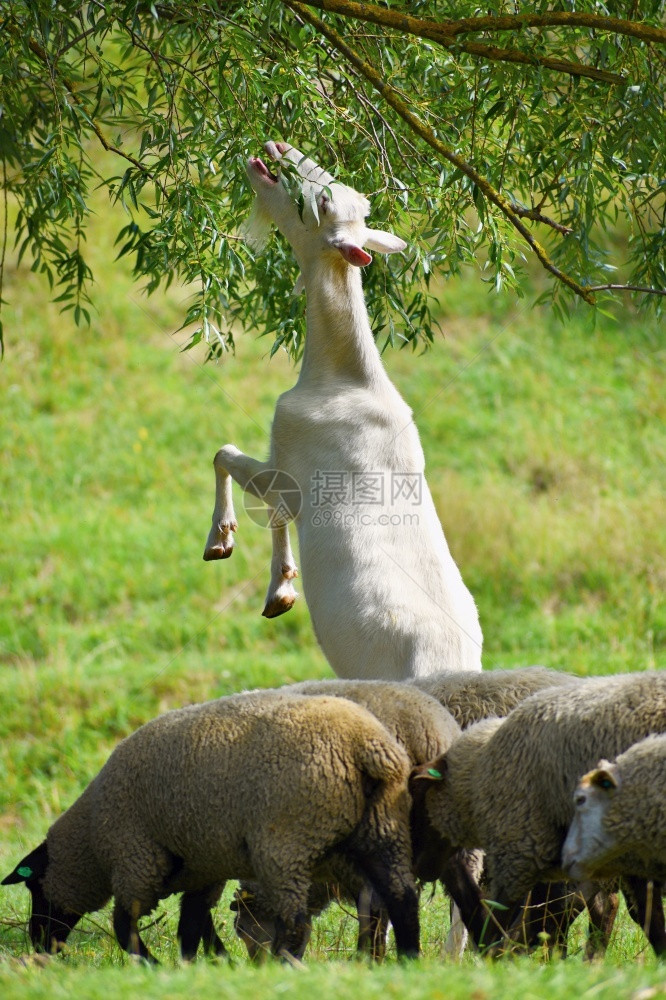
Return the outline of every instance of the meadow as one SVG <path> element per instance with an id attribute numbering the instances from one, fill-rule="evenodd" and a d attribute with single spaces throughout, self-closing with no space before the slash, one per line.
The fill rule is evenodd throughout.
<path id="1" fill-rule="evenodd" d="M 270 557 L 270 534 L 245 515 L 238 491 L 239 532 L 232 559 L 206 565 L 201 558 L 214 502 L 213 455 L 228 440 L 257 457 L 266 453 L 274 399 L 294 381 L 294 366 L 281 351 L 269 361 L 270 344 L 239 333 L 236 356 L 204 366 L 201 354 L 180 351 L 186 335 L 175 336 L 187 290 L 146 299 L 114 256 L 111 224 L 101 208 L 88 241 L 98 279 L 91 327 L 80 329 L 50 301 L 42 278 L 7 261 L 3 312 L 7 355 L 0 365 L 0 874 L 6 874 L 96 773 L 117 741 L 149 718 L 170 708 L 256 686 L 269 686 L 332 674 L 317 646 L 302 598 L 290 613 L 272 622 L 261 617 Z M 386 367 L 413 408 L 426 455 L 428 479 L 453 552 L 480 609 L 486 669 L 539 663 L 584 675 L 666 667 L 666 537 L 662 510 L 666 473 L 666 352 L 661 321 L 633 312 L 630 303 L 594 324 L 582 310 L 563 323 L 546 308 L 532 307 L 539 278 L 524 299 L 490 294 L 476 272 L 441 288 L 441 337 L 425 356 L 394 350 L 385 353 Z M 85 919 L 73 934 L 67 956 L 39 964 L 27 959 L 28 892 L 12 885 L 0 891 L 0 991 L 5 997 L 116 996 L 251 996 L 273 994 L 391 997 L 630 997 L 647 1000 L 661 991 L 665 978 L 638 929 L 622 914 L 606 959 L 595 967 L 582 964 L 583 922 L 578 920 L 568 961 L 547 963 L 541 954 L 495 965 L 469 954 L 458 967 L 440 959 L 449 919 L 441 891 L 423 893 L 423 961 L 402 966 L 390 955 L 381 968 L 353 961 L 355 918 L 334 906 L 317 924 L 304 970 L 273 962 L 254 970 L 235 941 L 226 895 L 215 918 L 233 955 L 232 966 L 204 962 L 184 967 L 175 950 L 174 899 L 159 907 L 144 938 L 163 963 L 156 970 L 134 965 L 113 942 L 108 910 Z"/>

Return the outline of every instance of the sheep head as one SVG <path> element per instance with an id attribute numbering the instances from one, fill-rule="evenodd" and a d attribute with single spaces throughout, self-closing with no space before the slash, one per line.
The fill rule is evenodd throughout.
<path id="1" fill-rule="evenodd" d="M 32 907 L 29 928 L 30 937 L 33 945 L 37 951 L 52 953 L 60 950 L 70 931 L 80 919 L 80 915 L 65 911 L 46 898 L 41 884 L 47 871 L 49 860 L 47 842 L 43 841 L 38 847 L 28 854 L 0 884 L 4 885 L 24 883 L 31 893 Z"/>
<path id="2" fill-rule="evenodd" d="M 573 879 L 588 878 L 599 870 L 603 862 L 609 860 L 617 851 L 604 821 L 615 793 L 621 784 L 618 768 L 607 760 L 601 760 L 596 768 L 581 778 L 574 794 L 574 815 L 562 851 L 562 868 Z"/>

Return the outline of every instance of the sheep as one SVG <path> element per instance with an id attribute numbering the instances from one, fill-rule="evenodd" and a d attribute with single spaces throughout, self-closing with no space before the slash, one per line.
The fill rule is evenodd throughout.
<path id="1" fill-rule="evenodd" d="M 561 848 L 573 814 L 572 795 L 579 777 L 597 761 L 600 753 L 615 756 L 642 737 L 666 730 L 666 673 L 650 672 L 584 680 L 578 684 L 536 693 L 515 708 L 506 719 L 488 719 L 468 728 L 443 757 L 414 771 L 411 781 L 414 806 L 431 840 L 422 849 L 427 857 L 439 851 L 443 857 L 462 847 L 479 847 L 485 851 L 490 898 L 507 908 L 493 917 L 503 930 L 510 926 L 521 900 L 536 882 L 567 877 L 561 866 Z M 632 915 L 639 920 L 645 915 L 645 882 L 628 883 L 635 900 Z M 657 915 L 650 925 L 649 938 L 657 954 L 666 949 L 666 943 Z M 485 918 L 480 913 L 472 929 L 477 943 L 483 938 Z"/>
<path id="2" fill-rule="evenodd" d="M 337 679 L 297 683 L 281 690 L 304 696 L 332 696 L 346 698 L 359 704 L 371 712 L 406 751 L 412 766 L 421 764 L 444 752 L 460 734 L 460 728 L 449 713 L 433 698 L 418 689 L 399 682 L 371 681 L 347 681 Z M 336 858 L 330 869 L 331 880 L 336 887 L 312 887 L 308 908 L 309 917 L 317 916 L 336 896 L 356 903 L 359 911 L 359 951 L 369 950 L 375 959 L 383 956 L 386 919 L 380 903 L 369 895 L 364 881 L 354 871 L 344 870 L 345 858 Z M 260 959 L 273 938 L 275 915 L 261 886 L 254 883 L 243 882 L 232 906 L 237 915 L 235 919 L 236 932 L 245 943 L 252 958 Z"/>
<path id="3" fill-rule="evenodd" d="M 483 671 L 479 673 L 446 670 L 423 677 L 409 679 L 407 683 L 427 692 L 448 709 L 463 729 L 487 717 L 504 717 L 518 704 L 537 691 L 552 687 L 577 683 L 578 677 L 541 666 L 532 666 L 505 670 Z M 545 886 L 532 891 L 530 903 L 523 916 L 525 924 L 524 938 L 532 943 L 541 942 L 541 933 L 548 933 L 552 948 L 557 947 L 563 955 L 566 951 L 566 939 L 568 923 L 580 910 L 580 900 L 574 899 L 562 889 Z M 459 926 L 451 936 L 459 939 L 454 952 L 461 953 L 467 933 Z M 474 870 L 479 874 L 482 862 L 479 856 L 474 859 Z M 459 921 L 459 914 L 452 912 L 453 928 Z M 605 911 L 600 920 L 607 922 Z M 592 918 L 598 922 L 596 911 Z"/>
<path id="4" fill-rule="evenodd" d="M 416 956 L 419 949 L 418 897 L 410 868 L 408 756 L 373 715 L 358 705 L 339 698 L 312 698 L 267 691 L 240 694 L 169 712 L 147 723 L 120 743 L 80 797 L 50 828 L 45 840 L 18 864 L 2 884 L 25 882 L 32 895 L 31 940 L 37 949 L 57 951 L 83 914 L 100 908 L 114 895 L 113 927 L 121 947 L 150 961 L 152 957 L 138 935 L 138 918 L 150 912 L 161 898 L 180 891 L 200 916 L 226 878 L 257 879 L 264 886 L 277 918 L 272 952 L 300 957 L 305 936 L 308 892 L 315 872 L 325 856 L 342 851 L 382 897 L 393 925 L 399 956 Z"/>
<path id="5" fill-rule="evenodd" d="M 666 735 L 652 735 L 632 746 L 613 761 L 601 760 L 594 769 L 582 777 L 574 794 L 574 815 L 562 850 L 562 867 L 569 876 L 578 880 L 622 875 L 639 876 L 662 883 L 666 877 Z"/>
<path id="6" fill-rule="evenodd" d="M 345 698 L 363 706 L 378 719 L 405 750 L 413 766 L 424 763 L 445 752 L 460 734 L 460 727 L 450 712 L 428 693 L 414 686 L 398 682 L 375 680 L 332 680 L 311 680 L 293 684 L 281 690 L 304 696 L 328 696 Z"/>
<path id="7" fill-rule="evenodd" d="M 267 142 L 264 148 L 278 167 L 285 164 L 297 178 L 303 198 L 299 209 L 280 176 L 276 179 L 259 157 L 250 158 L 246 168 L 260 214 L 274 222 L 290 243 L 301 270 L 307 300 L 306 341 L 300 374 L 295 386 L 278 398 L 272 426 L 269 457 L 264 463 L 246 455 L 229 443 L 215 454 L 216 499 L 204 560 L 230 557 L 237 525 L 231 490 L 231 479 L 269 505 L 273 544 L 270 582 L 263 615 L 273 618 L 292 607 L 296 594 L 291 580 L 298 574 L 289 543 L 288 522 L 296 520 L 305 597 L 319 644 L 334 672 L 340 677 L 395 680 L 424 675 L 442 668 L 480 671 L 482 636 L 475 604 L 452 557 L 424 476 L 424 457 L 412 413 L 388 377 L 373 338 L 364 300 L 360 270 L 373 260 L 363 247 L 390 255 L 407 245 L 393 234 L 367 228 L 368 200 L 286 143 Z"/>
<path id="8" fill-rule="evenodd" d="M 451 713 L 461 728 L 465 729 L 472 724 L 488 717 L 504 717 L 519 704 L 535 692 L 549 688 L 575 684 L 581 680 L 577 676 L 539 666 L 501 670 L 487 670 L 477 673 L 444 670 L 427 676 L 410 679 L 406 683 L 417 687 L 433 697 Z"/>

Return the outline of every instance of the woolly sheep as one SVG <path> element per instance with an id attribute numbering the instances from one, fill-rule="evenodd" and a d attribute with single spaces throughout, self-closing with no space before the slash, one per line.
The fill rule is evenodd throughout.
<path id="1" fill-rule="evenodd" d="M 582 777 L 574 795 L 574 815 L 562 852 L 562 867 L 572 878 L 583 879 L 631 875 L 662 881 L 666 878 L 666 735 L 652 735 L 632 746 L 613 761 L 601 760 L 596 768 Z"/>
<path id="2" fill-rule="evenodd" d="M 460 728 L 447 710 L 427 693 L 399 682 L 368 680 L 351 681 L 335 679 L 300 683 L 281 690 L 305 696 L 332 696 L 346 698 L 359 704 L 371 712 L 402 745 L 414 766 L 423 763 L 444 752 L 460 734 Z M 312 887 L 308 910 L 310 918 L 317 915 L 336 897 L 357 903 L 359 914 L 359 950 L 370 950 L 375 958 L 383 956 L 386 921 L 380 902 L 369 895 L 364 881 L 352 870 L 345 869 L 345 859 L 337 857 L 330 867 L 331 887 Z M 256 883 L 243 882 L 232 906 L 237 915 L 235 919 L 236 932 L 246 945 L 252 958 L 260 959 L 273 938 L 275 917 L 262 887 Z"/>
<path id="3" fill-rule="evenodd" d="M 330 679 L 300 682 L 282 690 L 305 696 L 330 696 L 348 699 L 364 707 L 378 719 L 405 750 L 413 766 L 424 763 L 445 752 L 460 735 L 460 728 L 450 712 L 430 693 L 419 688 L 399 681 Z"/>
<path id="4" fill-rule="evenodd" d="M 519 903 L 536 882 L 564 877 L 560 857 L 566 831 L 573 817 L 573 792 L 579 777 L 598 760 L 600 753 L 613 757 L 647 735 L 666 730 L 666 674 L 652 672 L 584 680 L 576 685 L 536 693 L 514 709 L 505 720 L 487 720 L 470 727 L 443 757 L 413 774 L 411 786 L 417 801 L 413 807 L 431 822 L 431 831 L 444 855 L 463 846 L 484 848 L 489 879 L 489 897 L 508 908 L 494 918 L 504 928 L 509 927 Z M 629 883 L 636 900 L 631 914 L 638 920 L 644 912 L 645 884 Z M 656 952 L 666 949 L 666 940 L 658 925 L 658 915 L 650 926 L 649 937 Z M 480 914 L 473 931 L 478 943 L 483 933 L 483 920 Z M 435 781 L 432 771 L 442 776 Z"/>
<path id="5" fill-rule="evenodd" d="M 298 956 L 304 938 L 308 892 L 318 864 L 326 854 L 342 848 L 383 898 L 393 926 L 399 955 L 417 955 L 419 947 L 418 898 L 410 869 L 408 756 L 373 715 L 357 705 L 340 698 L 311 698 L 268 691 L 241 694 L 169 712 L 146 724 L 118 745 L 103 768 L 73 805 L 51 827 L 44 842 L 19 863 L 3 884 L 24 881 L 32 894 L 31 939 L 36 947 L 50 951 L 58 948 L 84 913 L 101 908 L 112 894 L 115 898 L 114 929 L 121 947 L 149 959 L 153 958 L 139 937 L 137 921 L 169 893 L 182 892 L 197 906 L 228 878 L 256 879 L 263 884 L 277 916 L 273 952 Z"/>
<path id="6" fill-rule="evenodd" d="M 463 729 L 487 717 L 504 717 L 519 704 L 537 691 L 577 683 L 577 676 L 538 666 L 503 670 L 494 670 L 472 673 L 465 671 L 443 671 L 424 677 L 410 679 L 406 682 L 428 693 L 449 710 Z M 531 900 L 522 917 L 524 928 L 523 935 L 527 943 L 542 945 L 543 933 L 548 934 L 552 948 L 557 947 L 561 954 L 565 954 L 568 925 L 581 909 L 580 900 L 576 899 L 561 886 L 545 886 L 533 889 Z M 474 869 L 480 871 L 483 859 L 478 855 L 474 860 Z M 601 921 L 608 921 L 604 910 Z M 465 939 L 459 930 L 460 941 Z M 595 910 L 594 923 L 598 920 Z"/>
<path id="7" fill-rule="evenodd" d="M 577 683 L 581 679 L 573 675 L 539 666 L 502 670 L 488 670 L 477 673 L 466 671 L 443 671 L 424 677 L 413 678 L 406 682 L 431 695 L 452 714 L 459 725 L 464 729 L 476 722 L 489 717 L 504 717 L 519 704 L 536 692 L 552 687 L 559 687 Z"/>

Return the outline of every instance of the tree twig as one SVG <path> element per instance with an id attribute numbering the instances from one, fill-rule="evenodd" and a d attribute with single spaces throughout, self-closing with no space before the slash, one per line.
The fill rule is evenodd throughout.
<path id="1" fill-rule="evenodd" d="M 523 223 L 509 201 L 499 192 L 470 164 L 446 145 L 413 113 L 397 91 L 380 76 L 375 69 L 347 44 L 337 31 L 317 17 L 298 0 L 283 0 L 284 4 L 296 12 L 329 40 L 344 58 L 356 68 L 412 130 L 438 154 L 458 169 L 474 183 L 488 200 L 498 208 L 525 240 L 546 269 L 588 303 L 593 304 L 593 297 L 590 292 L 552 262 L 545 250 Z"/>
<path id="2" fill-rule="evenodd" d="M 640 286 L 627 284 L 613 283 L 603 285 L 589 286 L 587 290 L 593 293 L 609 290 L 626 291 L 666 296 L 666 289 L 662 289 L 646 286 Z"/>
<path id="3" fill-rule="evenodd" d="M 570 235 L 574 230 L 541 213 L 538 207 L 533 207 L 529 209 L 520 206 L 512 201 L 511 206 L 513 210 L 518 217 L 523 218 L 542 223 L 554 229 L 558 232 L 564 235 Z"/>

